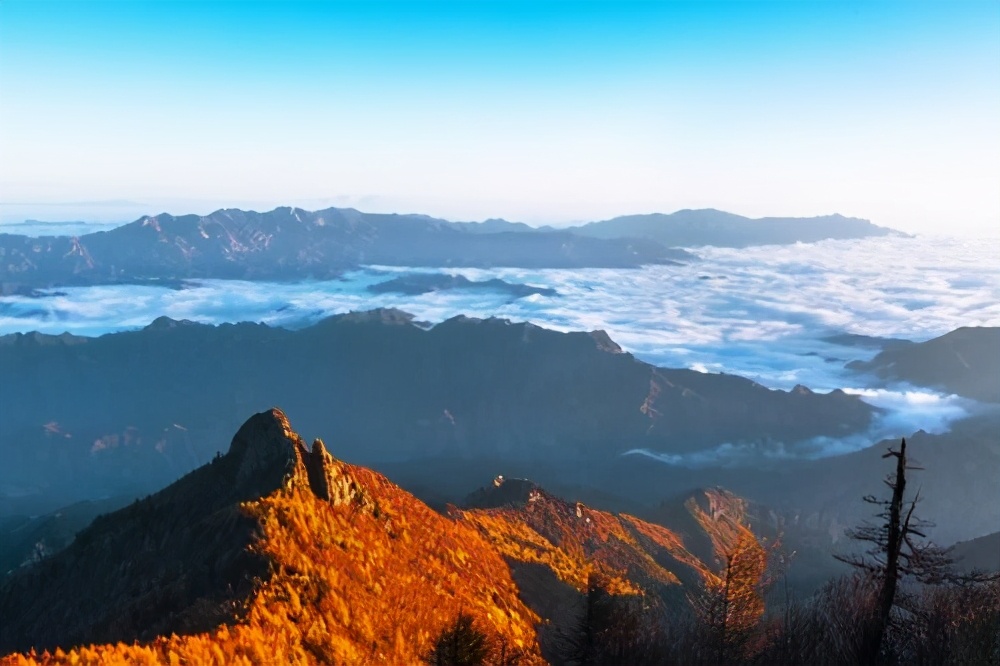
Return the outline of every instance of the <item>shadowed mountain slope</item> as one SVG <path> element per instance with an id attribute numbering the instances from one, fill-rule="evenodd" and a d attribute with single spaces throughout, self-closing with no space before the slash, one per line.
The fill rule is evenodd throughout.
<path id="1" fill-rule="evenodd" d="M 96 516 L 124 507 L 135 498 L 118 496 L 99 500 L 83 500 L 44 515 L 8 515 L 0 521 L 0 578 L 13 569 L 45 558 L 61 550 L 74 540 L 76 534 L 91 523 Z"/>
<path id="2" fill-rule="evenodd" d="M 303 428 L 335 437 L 344 458 L 366 464 L 430 457 L 518 461 L 606 460 L 638 446 L 664 452 L 692 451 L 726 442 L 793 442 L 820 435 L 834 437 L 866 429 L 874 410 L 858 399 L 838 391 L 818 395 L 802 387 L 787 392 L 771 390 L 742 377 L 657 368 L 626 354 L 603 332 L 561 333 L 526 324 L 458 317 L 426 329 L 411 322 L 411 316 L 393 309 L 336 316 L 299 331 L 249 324 L 213 326 L 159 319 L 143 330 L 88 338 L 14 334 L 0 338 L 0 366 L 5 417 L 0 423 L 0 440 L 6 443 L 0 490 L 23 496 L 45 492 L 57 507 L 78 499 L 157 488 L 209 459 L 246 413 L 281 403 Z"/>
<path id="3" fill-rule="evenodd" d="M 987 402 L 1000 403 L 1000 327 L 963 327 L 925 342 L 885 350 L 868 362 L 853 362 L 848 366 L 855 370 L 873 373 L 884 380 L 908 382 L 917 385 L 929 387 Z"/>
<path id="4" fill-rule="evenodd" d="M 240 511 L 240 503 L 261 497 L 281 488 L 286 472 L 297 461 L 294 441 L 285 428 L 279 412 L 250 419 L 236 434 L 228 454 L 195 471 L 160 492 L 115 513 L 97 518 L 65 551 L 46 561 L 21 569 L 0 588 L 0 648 L 9 650 L 77 643 L 148 639 L 160 634 L 207 630 L 233 614 L 254 586 L 254 579 L 267 574 L 266 560 L 246 550 L 257 534 L 257 523 Z M 80 599 L 90 600 L 81 607 Z"/>
<path id="5" fill-rule="evenodd" d="M 1000 572 L 1000 532 L 995 532 L 984 536 L 955 544 L 952 554 L 956 561 L 958 566 L 967 571 L 975 569 L 992 572 Z"/>

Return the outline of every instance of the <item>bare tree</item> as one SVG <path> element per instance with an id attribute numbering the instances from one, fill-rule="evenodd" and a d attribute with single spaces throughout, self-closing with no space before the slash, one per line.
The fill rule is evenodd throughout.
<path id="1" fill-rule="evenodd" d="M 911 501 L 906 499 L 906 471 L 923 469 L 907 465 L 905 437 L 897 450 L 889 448 L 882 458 L 896 458 L 895 471 L 887 476 L 884 481 L 891 491 L 891 499 L 883 500 L 870 495 L 862 499 L 882 509 L 877 515 L 882 521 L 877 524 L 867 523 L 846 533 L 850 538 L 869 543 L 870 547 L 863 554 L 849 555 L 834 555 L 837 559 L 863 571 L 874 579 L 877 584 L 876 600 L 861 643 L 859 658 L 863 663 L 876 663 L 882 651 L 884 638 L 892 617 L 893 608 L 900 603 L 899 585 L 903 578 L 926 584 L 940 584 L 948 582 L 972 582 L 976 575 L 959 575 L 954 572 L 950 549 L 941 548 L 927 539 L 926 529 L 934 525 L 915 516 L 914 511 L 919 498 L 919 489 Z"/>

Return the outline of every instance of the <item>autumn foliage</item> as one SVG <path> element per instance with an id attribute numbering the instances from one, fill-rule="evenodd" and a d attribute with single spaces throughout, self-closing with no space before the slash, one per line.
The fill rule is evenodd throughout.
<path id="1" fill-rule="evenodd" d="M 613 514 L 559 499 L 523 480 L 505 487 L 498 478 L 498 501 L 440 515 L 374 471 L 336 461 L 318 440 L 309 451 L 278 410 L 263 419 L 282 442 L 243 439 L 226 463 L 243 476 L 277 468 L 270 491 L 254 493 L 255 499 L 226 506 L 258 529 L 248 541 L 253 561 L 263 563 L 250 595 L 209 610 L 211 618 L 227 607 L 229 621 L 209 630 L 145 641 L 58 648 L 0 657 L 0 666 L 47 664 L 487 664 L 499 666 L 542 664 L 546 658 L 572 664 L 659 664 L 846 663 L 856 654 L 865 636 L 857 630 L 878 604 L 877 582 L 861 576 L 833 582 L 811 601 L 769 613 L 765 605 L 771 548 L 748 529 L 743 501 L 722 491 L 708 490 L 684 504 L 688 523 L 711 553 L 693 553 L 691 537 L 626 514 Z M 998 580 L 980 585 L 929 590 L 908 596 L 905 627 L 889 624 L 883 652 L 908 663 L 971 663 L 1000 656 Z"/>
<path id="2" fill-rule="evenodd" d="M 270 558 L 272 574 L 259 587 L 242 622 L 197 635 L 163 637 L 146 644 L 97 645 L 1 658 L 4 666 L 16 664 L 309 664 L 313 663 L 390 664 L 417 663 L 431 650 L 437 637 L 463 612 L 489 637 L 519 652 L 522 664 L 542 663 L 534 630 L 539 618 L 520 601 L 507 564 L 472 525 L 441 516 L 376 473 L 328 459 L 326 466 L 330 500 L 319 498 L 307 481 L 306 456 L 300 457 L 284 488 L 243 507 L 262 525 L 262 536 L 253 547 Z"/>
<path id="3" fill-rule="evenodd" d="M 163 636 L 146 643 L 94 645 L 8 656 L 0 664 L 239 664 L 288 663 L 410 664 L 440 655 L 459 624 L 482 637 L 489 663 L 543 663 L 537 629 L 547 621 L 528 608 L 510 570 L 519 563 L 542 565 L 585 598 L 594 595 L 593 581 L 600 580 L 600 594 L 639 599 L 682 587 L 675 570 L 711 588 L 719 577 L 686 549 L 682 538 L 668 529 L 627 515 L 616 515 L 563 501 L 539 489 L 524 503 L 474 510 L 451 509 L 448 516 L 440 515 L 377 473 L 334 460 L 319 441 L 309 451 L 279 413 L 282 432 L 295 446 L 282 487 L 240 507 L 260 525 L 260 537 L 249 547 L 267 559 L 269 569 L 232 623 L 201 634 Z M 649 606 L 640 600 L 620 608 Z"/>
<path id="4" fill-rule="evenodd" d="M 626 514 L 617 515 L 561 500 L 539 489 L 533 492 L 529 501 L 522 504 L 487 509 L 453 510 L 452 515 L 478 529 L 503 556 L 514 562 L 542 564 L 551 569 L 559 579 L 583 593 L 595 576 L 599 578 L 605 591 L 615 594 L 638 594 L 681 584 L 675 571 L 683 568 L 696 572 L 699 579 L 709 575 L 709 570 L 685 548 L 683 540 L 670 530 Z"/>

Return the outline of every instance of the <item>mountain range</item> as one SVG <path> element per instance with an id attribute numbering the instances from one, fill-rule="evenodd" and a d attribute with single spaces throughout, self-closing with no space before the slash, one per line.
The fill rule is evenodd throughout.
<path id="1" fill-rule="evenodd" d="M 74 237 L 32 237 L 0 234 L 0 284 L 9 285 L 5 292 L 47 285 L 122 283 L 199 278 L 265 280 L 330 279 L 361 265 L 460 267 L 505 266 L 551 268 L 586 267 L 626 267 L 691 260 L 691 254 L 645 239 L 598 239 L 557 230 L 526 234 L 504 231 L 493 233 L 470 233 L 460 225 L 421 215 L 385 215 L 333 208 L 312 212 L 294 208 L 279 208 L 265 213 L 228 209 L 201 216 L 150 215 L 118 228 Z"/>
<path id="2" fill-rule="evenodd" d="M 507 464 L 598 465 L 637 447 L 663 453 L 693 452 L 727 444 L 762 446 L 865 432 L 878 410 L 840 390 L 821 395 L 801 386 L 789 391 L 771 390 L 739 376 L 654 367 L 627 354 L 602 331 L 561 333 L 527 323 L 457 317 L 428 328 L 399 310 L 384 309 L 335 316 L 298 331 L 247 323 L 215 326 L 160 318 L 142 330 L 90 338 L 68 335 L 16 334 L 0 337 L 0 370 L 5 378 L 0 393 L 6 416 L 0 422 L 0 440 L 7 443 L 0 487 L 7 496 L 48 496 L 53 503 L 47 510 L 78 500 L 130 492 L 147 492 L 210 459 L 221 436 L 237 427 L 244 414 L 267 404 L 281 404 L 308 432 L 324 432 L 337 439 L 342 456 L 355 463 L 376 464 L 435 458 L 476 461 L 502 460 Z"/>
<path id="3" fill-rule="evenodd" d="M 76 236 L 32 237 L 0 233 L 0 293 L 31 293 L 35 289 L 60 285 L 133 283 L 176 284 L 177 280 L 204 278 L 259 280 L 329 279 L 363 265 L 458 267 L 499 267 L 564 268 L 599 267 L 624 268 L 692 260 L 694 255 L 672 246 L 687 245 L 739 246 L 886 235 L 893 232 L 859 219 L 842 217 L 749 219 L 715 210 L 680 211 L 671 215 L 630 216 L 563 229 L 539 228 L 498 220 L 475 223 L 457 223 L 421 215 L 374 214 L 339 208 L 311 211 L 285 207 L 262 213 L 229 208 L 203 216 L 162 214 L 144 217 L 115 229 Z"/>
<path id="4" fill-rule="evenodd" d="M 848 550 L 844 529 L 872 517 L 861 497 L 880 487 L 886 443 L 824 460 L 779 459 L 770 466 L 690 469 L 623 453 L 637 447 L 665 454 L 703 451 L 733 440 L 751 446 L 864 431 L 879 412 L 843 392 L 772 391 L 743 378 L 650 366 L 625 353 L 603 331 L 562 333 L 504 320 L 458 317 L 431 327 L 396 309 L 338 315 L 297 331 L 252 324 L 212 326 L 161 318 L 142 330 L 93 338 L 18 333 L 0 338 L 1 438 L 6 443 L 0 506 L 0 594 L 0 652 L 86 645 L 54 661 L 216 661 L 237 658 L 292 661 L 414 663 L 463 612 L 520 663 L 554 662 L 598 587 L 618 604 L 685 608 L 694 592 L 719 579 L 721 562 L 738 547 L 782 541 L 798 562 L 784 575 L 793 589 L 809 592 L 840 571 L 829 553 Z M 932 538 L 943 543 L 995 533 L 1000 519 L 1000 449 L 995 438 L 1000 412 L 988 405 L 944 434 L 915 433 L 907 438 L 921 493 L 920 516 L 937 522 Z M 860 370 L 988 398 L 999 376 L 969 383 L 969 370 L 990 364 L 997 329 L 961 329 L 926 343 L 895 344 Z M 339 457 L 372 465 L 388 475 L 335 459 L 319 440 L 308 448 L 280 410 L 266 410 L 242 424 L 224 456 L 220 444 L 255 403 L 284 403 L 311 432 L 329 434 Z M 969 566 L 993 566 L 994 534 L 958 546 Z M 14 508 L 90 499 L 39 520 L 15 516 Z M 88 518 L 168 483 L 168 488 L 93 520 Z M 927 345 L 918 363 L 892 355 Z M 0 664 L 29 663 L 14 654 Z"/>

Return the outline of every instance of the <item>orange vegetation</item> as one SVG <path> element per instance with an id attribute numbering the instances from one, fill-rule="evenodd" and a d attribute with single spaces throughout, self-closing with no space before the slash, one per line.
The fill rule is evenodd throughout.
<path id="1" fill-rule="evenodd" d="M 452 514 L 479 529 L 503 555 L 513 561 L 545 564 L 563 581 L 584 592 L 593 573 L 607 581 L 607 591 L 616 594 L 633 594 L 649 591 L 651 586 L 679 584 L 678 577 L 668 568 L 678 564 L 696 569 L 701 574 L 707 573 L 702 564 L 686 550 L 680 538 L 667 529 L 625 514 L 617 516 L 607 512 L 590 509 L 581 504 L 574 505 L 537 490 L 532 499 L 521 506 L 460 511 L 453 509 Z"/>
<path id="2" fill-rule="evenodd" d="M 478 628 L 524 653 L 520 664 L 542 663 L 534 626 L 540 619 L 520 601 L 507 564 L 471 524 L 440 516 L 375 472 L 333 461 L 320 446 L 309 455 L 300 445 L 287 487 L 243 507 L 260 520 L 264 534 L 254 547 L 272 558 L 272 576 L 261 584 L 242 622 L 198 635 L 164 637 L 143 645 L 98 645 L 51 653 L 7 656 L 0 664 L 305 664 L 309 663 L 414 664 L 429 652 L 436 637 L 462 612 L 472 616 Z M 309 486 L 307 469 L 318 455 L 325 456 L 322 467 L 329 485 L 329 500 L 321 499 Z"/>
<path id="3" fill-rule="evenodd" d="M 741 629 L 758 622 L 762 608 L 759 591 L 764 552 L 741 522 L 741 506 L 720 508 L 725 498 L 710 495 L 708 510 L 694 504 L 687 507 L 721 555 L 728 555 L 727 570 L 717 576 L 685 548 L 682 538 L 669 530 L 628 515 L 615 515 L 563 501 L 535 488 L 524 501 L 498 508 L 465 510 L 451 509 L 447 517 L 437 513 L 377 473 L 333 460 L 318 440 L 309 452 L 277 409 L 270 416 L 279 423 L 285 444 L 258 442 L 255 447 L 284 446 L 266 451 L 243 447 L 241 469 L 251 470 L 279 449 L 286 474 L 279 488 L 241 506 L 260 523 L 260 537 L 250 546 L 270 561 L 270 573 L 257 583 L 237 622 L 195 635 L 161 637 L 144 644 L 96 645 L 0 658 L 0 666 L 36 664 L 413 664 L 428 656 L 437 638 L 464 613 L 489 640 L 521 655 L 520 664 L 543 663 L 535 629 L 544 621 L 524 604 L 509 568 L 520 563 L 541 564 L 558 578 L 584 594 L 593 580 L 600 580 L 608 593 L 633 595 L 679 589 L 678 574 L 713 593 L 723 590 L 728 623 Z"/>
<path id="4" fill-rule="evenodd" d="M 700 497 L 692 497 L 685 502 L 685 508 L 711 540 L 716 558 L 721 562 L 725 560 L 728 554 L 743 540 L 748 536 L 753 536 L 746 526 L 749 522 L 747 512 L 746 501 L 724 490 L 715 488 L 703 490 Z"/>

